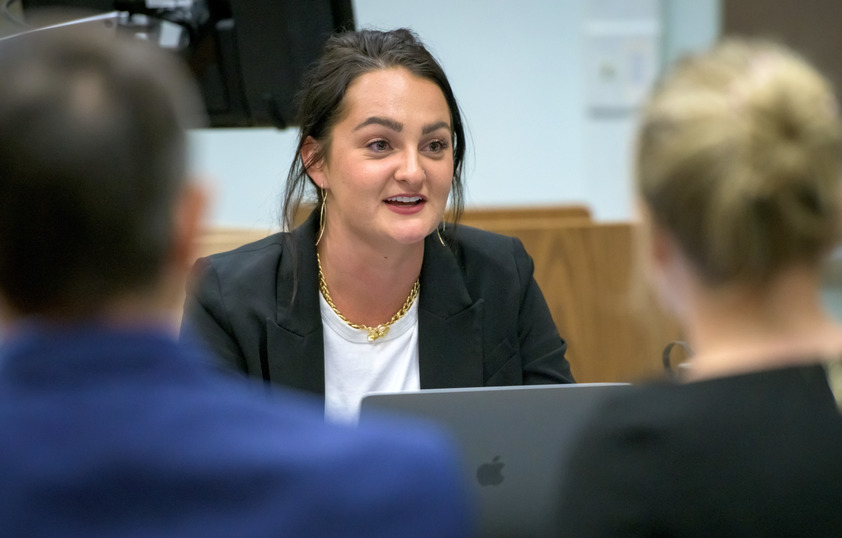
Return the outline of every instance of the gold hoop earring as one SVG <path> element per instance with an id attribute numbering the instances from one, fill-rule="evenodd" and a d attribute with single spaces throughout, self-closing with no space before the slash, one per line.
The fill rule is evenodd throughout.
<path id="1" fill-rule="evenodd" d="M 319 233 L 315 245 L 318 246 L 322 238 L 324 232 L 325 226 L 325 215 L 326 197 L 326 193 L 325 189 L 321 189 L 321 202 L 320 206 L 319 229 Z"/>
<path id="2" fill-rule="evenodd" d="M 439 227 L 437 227 L 436 230 L 439 239 L 441 244 L 445 247 L 446 245 L 442 237 Z M 442 223 L 441 230 L 446 230 L 446 224 L 443 220 Z"/>

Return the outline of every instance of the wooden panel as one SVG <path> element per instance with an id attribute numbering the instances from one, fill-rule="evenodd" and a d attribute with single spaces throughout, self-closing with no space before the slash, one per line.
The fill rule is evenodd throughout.
<path id="1" fill-rule="evenodd" d="M 459 223 L 485 229 L 493 223 L 499 221 L 508 221 L 523 222 L 538 219 L 563 219 L 568 222 L 578 221 L 583 223 L 592 221 L 590 209 L 586 205 L 566 204 L 568 205 L 508 207 L 473 207 L 465 210 Z M 296 215 L 294 223 L 302 223 L 313 210 L 313 205 L 302 205 Z M 450 221 L 450 212 L 445 214 L 445 220 Z"/>
<path id="2" fill-rule="evenodd" d="M 486 208 L 471 208 L 465 210 L 460 223 L 468 225 L 478 227 L 483 223 L 498 221 L 530 221 L 538 219 L 543 220 L 558 220 L 563 219 L 569 222 L 575 220 L 583 223 L 591 221 L 591 214 L 589 208 L 583 205 L 558 205 L 554 206 L 542 206 Z"/>
<path id="3" fill-rule="evenodd" d="M 196 256 L 203 257 L 212 254 L 231 250 L 250 242 L 256 241 L 270 235 L 274 231 L 266 230 L 255 230 L 235 228 L 209 228 L 198 241 Z"/>
<path id="4" fill-rule="evenodd" d="M 590 211 L 586 206 L 574 205 L 528 208 L 475 208 L 465 211 L 459 224 L 463 224 L 512 236 L 512 230 L 522 229 L 550 228 L 575 224 L 587 224 L 592 222 Z"/>
<path id="5" fill-rule="evenodd" d="M 680 338 L 680 332 L 674 321 L 665 314 L 635 271 L 633 236 L 634 226 L 628 223 L 557 226 L 549 228 L 513 229 L 509 234 L 520 238 L 535 261 L 535 277 L 544 294 L 560 332 L 568 341 L 568 358 L 578 382 L 597 382 L 634 381 L 660 374 L 662 370 L 661 353 L 667 343 Z"/>

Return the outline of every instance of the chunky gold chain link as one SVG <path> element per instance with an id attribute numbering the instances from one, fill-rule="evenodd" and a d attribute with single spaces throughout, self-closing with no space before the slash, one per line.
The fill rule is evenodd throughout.
<path id="1" fill-rule="evenodd" d="M 343 315 L 335 305 L 330 295 L 323 272 L 318 252 L 317 257 L 319 284 L 319 288 L 327 303 L 336 315 L 349 326 L 355 329 L 367 331 L 368 335 L 368 341 L 373 342 L 382 337 L 386 336 L 389 332 L 390 326 L 400 319 L 407 313 L 418 296 L 420 289 L 420 283 L 419 278 L 415 281 L 409 295 L 400 309 L 392 317 L 388 322 L 374 327 L 369 326 L 352 322 Z"/>

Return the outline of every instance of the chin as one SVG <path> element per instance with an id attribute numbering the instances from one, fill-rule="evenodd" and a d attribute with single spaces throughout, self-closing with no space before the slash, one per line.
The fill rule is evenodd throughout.
<path id="1" fill-rule="evenodd" d="M 400 236 L 394 236 L 394 240 L 398 243 L 405 245 L 412 245 L 416 244 L 423 243 L 427 235 L 409 235 L 407 236 L 403 235 Z"/>
<path id="2" fill-rule="evenodd" d="M 410 245 L 419 243 L 423 243 L 426 237 L 436 229 L 434 228 L 429 229 L 426 227 L 422 228 L 399 230 L 393 230 L 391 235 L 395 241 L 401 244 Z"/>
<path id="3" fill-rule="evenodd" d="M 409 245 L 421 242 L 431 233 L 434 233 L 438 222 L 432 222 L 431 218 L 419 215 L 414 218 L 403 218 L 383 224 L 388 228 L 384 232 L 394 241 L 401 244 Z"/>

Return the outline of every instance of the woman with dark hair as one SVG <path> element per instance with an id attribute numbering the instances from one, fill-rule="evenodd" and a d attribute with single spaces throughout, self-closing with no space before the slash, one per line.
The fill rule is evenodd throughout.
<path id="1" fill-rule="evenodd" d="M 355 420 L 363 394 L 373 391 L 400 391 L 424 388 L 573 382 L 562 341 L 533 275 L 533 264 L 519 240 L 456 225 L 463 208 L 462 164 L 465 152 L 465 135 L 459 108 L 448 81 L 439 64 L 411 31 L 403 30 L 350 32 L 330 37 L 323 54 L 305 78 L 299 106 L 300 134 L 295 158 L 288 173 L 284 209 L 285 232 L 197 262 L 197 278 L 186 302 L 182 334 L 204 340 L 227 363 L 250 376 L 324 395 L 328 418 Z M 293 229 L 295 215 L 310 192 L 317 206 L 305 223 Z M 443 222 L 449 197 L 454 223 Z"/>

